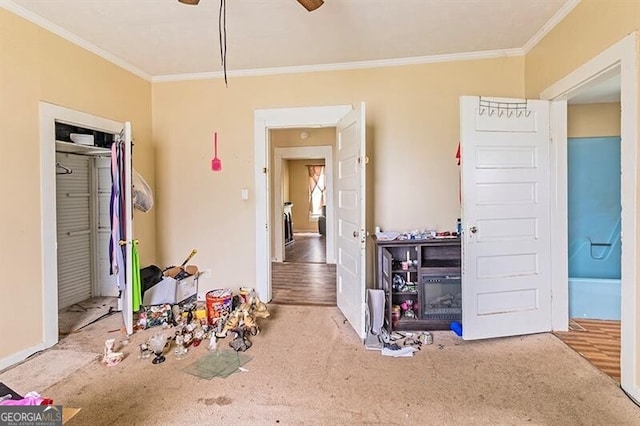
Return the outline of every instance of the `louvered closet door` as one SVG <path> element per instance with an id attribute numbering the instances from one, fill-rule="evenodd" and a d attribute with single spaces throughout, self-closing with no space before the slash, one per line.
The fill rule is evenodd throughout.
<path id="1" fill-rule="evenodd" d="M 72 170 L 72 174 L 56 174 L 57 218 L 57 253 L 58 275 L 58 296 L 59 310 L 68 307 L 91 297 L 91 230 L 90 209 L 91 205 L 90 186 L 90 157 L 61 153 L 56 153 L 57 162 Z M 62 169 L 57 169 L 57 173 Z"/>

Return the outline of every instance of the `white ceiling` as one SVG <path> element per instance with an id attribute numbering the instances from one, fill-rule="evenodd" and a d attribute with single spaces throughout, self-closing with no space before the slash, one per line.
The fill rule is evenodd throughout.
<path id="1" fill-rule="evenodd" d="M 294 0 L 228 0 L 227 5 L 227 69 L 231 72 L 258 73 L 292 71 L 291 67 L 301 70 L 367 66 L 427 62 L 439 59 L 485 57 L 522 54 L 530 48 L 577 4 L 580 0 L 325 0 L 325 4 L 314 12 L 308 12 Z M 147 78 L 200 73 L 218 73 L 222 70 L 218 42 L 218 12 L 221 0 L 201 0 L 199 6 L 189 6 L 170 0 L 0 0 L 0 5 L 21 15 Z"/>

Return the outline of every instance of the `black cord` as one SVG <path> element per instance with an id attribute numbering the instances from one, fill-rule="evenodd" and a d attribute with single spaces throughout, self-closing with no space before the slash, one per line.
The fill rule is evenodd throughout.
<path id="1" fill-rule="evenodd" d="M 225 86 L 228 87 L 227 75 L 226 56 L 227 47 L 226 26 L 226 0 L 220 0 L 219 21 L 219 42 L 220 48 L 221 64 L 223 67 L 223 72 L 224 76 Z"/>

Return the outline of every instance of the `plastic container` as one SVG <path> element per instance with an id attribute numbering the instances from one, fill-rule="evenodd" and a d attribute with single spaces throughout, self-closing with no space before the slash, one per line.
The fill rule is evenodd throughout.
<path id="1" fill-rule="evenodd" d="M 248 287 L 240 287 L 239 291 L 240 299 L 241 297 L 243 303 L 248 303 L 249 301 L 250 296 L 253 291 L 254 290 Z"/>
<path id="2" fill-rule="evenodd" d="M 460 322 L 456 321 L 455 321 L 450 324 L 450 328 L 456 335 L 461 336 L 462 336 L 463 329 L 462 331 L 462 325 Z"/>
<path id="3" fill-rule="evenodd" d="M 208 321 L 210 325 L 214 325 L 218 319 L 230 313 L 232 309 L 232 291 L 229 289 L 215 289 L 206 293 L 206 304 Z"/>
<path id="4" fill-rule="evenodd" d="M 93 146 L 94 144 L 94 137 L 93 135 L 74 133 L 70 133 L 70 138 L 73 142 L 77 144 L 84 145 Z"/>

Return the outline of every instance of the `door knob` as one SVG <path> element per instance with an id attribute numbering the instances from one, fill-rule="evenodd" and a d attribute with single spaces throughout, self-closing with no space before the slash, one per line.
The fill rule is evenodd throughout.
<path id="1" fill-rule="evenodd" d="M 355 229 L 353 232 L 353 237 L 356 238 L 358 237 L 358 233 Z"/>
<path id="2" fill-rule="evenodd" d="M 477 227 L 475 226 L 470 227 L 470 232 L 475 234 L 477 231 Z"/>

